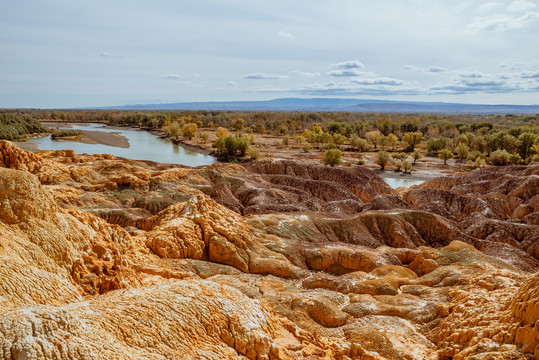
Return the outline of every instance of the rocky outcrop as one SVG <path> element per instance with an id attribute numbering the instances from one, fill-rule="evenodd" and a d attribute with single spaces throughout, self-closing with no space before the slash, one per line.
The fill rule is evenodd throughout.
<path id="1" fill-rule="evenodd" d="M 244 164 L 215 164 L 207 167 L 191 168 L 122 159 L 107 155 L 78 155 L 70 151 L 27 153 L 6 142 L 0 144 L 2 163 L 0 170 L 0 315 L 0 358 L 106 358 L 125 359 L 166 358 L 281 359 L 525 359 L 539 356 L 537 327 L 538 275 L 536 216 L 539 210 L 539 196 L 536 188 L 537 166 L 502 168 L 433 180 L 400 196 L 368 170 L 356 167 L 326 167 L 289 160 L 266 159 Z"/>
<path id="2" fill-rule="evenodd" d="M 29 309 L 4 312 L 0 320 L 0 340 L 4 345 L 0 351 L 2 358 L 26 359 L 70 359 L 74 358 L 157 359 L 177 358 L 188 359 L 293 359 L 294 346 L 311 347 L 324 357 L 329 358 L 339 353 L 321 341 L 313 344 L 295 328 L 290 333 L 267 307 L 257 301 L 253 301 L 235 289 L 209 281 L 188 280 L 166 283 L 135 290 L 114 292 L 89 301 L 62 307 L 41 306 Z"/>
<path id="3" fill-rule="evenodd" d="M 174 205 L 141 223 L 139 227 L 148 231 L 146 235 L 146 245 L 155 253 L 163 257 L 202 259 L 232 266 L 237 268 L 244 272 L 267 273 L 289 277 L 299 277 L 299 270 L 293 266 L 280 254 L 271 251 L 254 241 L 248 228 L 241 216 L 203 195 L 198 195 L 193 197 L 187 202 Z"/>
<path id="4" fill-rule="evenodd" d="M 5 301 L 15 305 L 29 302 L 45 303 L 56 302 L 58 298 L 76 299 L 75 293 L 96 294 L 119 288 L 138 285 L 139 280 L 135 273 L 129 269 L 129 255 L 132 245 L 130 237 L 121 227 L 109 225 L 103 220 L 84 212 L 74 210 L 67 212 L 58 208 L 51 195 L 42 186 L 34 175 L 24 171 L 0 168 L 0 230 L 2 241 L 1 249 L 6 266 L 2 268 L 3 283 L 1 297 Z M 17 284 L 30 282 L 34 285 L 21 289 Z"/>
<path id="5" fill-rule="evenodd" d="M 71 175 L 68 169 L 58 163 L 44 159 L 40 156 L 21 149 L 9 141 L 0 140 L 0 167 L 3 167 L 31 172 L 39 178 L 40 182 L 46 184 L 64 181 L 71 180 Z"/>

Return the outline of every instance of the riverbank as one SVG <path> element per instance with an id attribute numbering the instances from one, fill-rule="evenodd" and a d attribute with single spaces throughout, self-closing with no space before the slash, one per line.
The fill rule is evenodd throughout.
<path id="1" fill-rule="evenodd" d="M 81 129 L 83 133 L 82 137 L 76 138 L 64 139 L 60 138 L 54 141 L 73 142 L 80 142 L 88 144 L 98 144 L 122 148 L 129 148 L 130 146 L 128 139 L 116 132 L 106 132 Z M 85 123 L 74 123 L 52 122 L 42 122 L 51 132 L 64 129 L 71 129 L 75 126 L 85 126 L 89 124 Z M 114 130 L 122 130 L 122 128 L 110 126 L 103 124 L 103 128 Z"/>

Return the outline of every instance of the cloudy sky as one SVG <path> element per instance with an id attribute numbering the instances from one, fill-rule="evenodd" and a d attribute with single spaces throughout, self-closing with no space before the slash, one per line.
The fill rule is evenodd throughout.
<path id="1" fill-rule="evenodd" d="M 378 1 L 356 0 L 279 0 L 263 1 L 241 0 L 151 0 L 0 0 L 0 107 L 73 107 L 194 101 L 262 100 L 283 97 L 336 97 L 497 104 L 539 104 L 539 0 L 494 1 L 460 0 L 388 0 Z"/>

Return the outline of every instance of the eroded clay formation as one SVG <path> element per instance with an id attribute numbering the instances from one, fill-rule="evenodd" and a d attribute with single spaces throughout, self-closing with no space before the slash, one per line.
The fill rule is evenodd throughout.
<path id="1" fill-rule="evenodd" d="M 67 151 L 28 153 L 7 142 L 0 142 L 0 355 L 2 359 L 495 359 L 539 359 L 539 165 L 485 169 L 464 175 L 434 179 L 399 195 L 369 170 L 357 167 L 331 168 L 288 160 L 264 159 L 242 165 L 220 164 L 194 168 L 119 159 L 109 155 L 86 156 Z"/>

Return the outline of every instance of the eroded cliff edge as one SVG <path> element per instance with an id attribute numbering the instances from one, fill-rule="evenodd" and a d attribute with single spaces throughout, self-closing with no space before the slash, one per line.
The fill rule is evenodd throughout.
<path id="1" fill-rule="evenodd" d="M 243 165 L 222 164 L 193 168 L 119 159 L 109 155 L 86 156 L 67 151 L 28 153 L 5 141 L 0 144 L 0 341 L 3 359 L 95 358 L 136 359 L 244 359 L 474 359 L 487 358 L 512 359 L 539 358 L 539 279 L 536 272 L 539 268 L 539 165 L 486 169 L 459 176 L 434 179 L 399 196 L 371 171 L 360 168 L 330 168 L 286 160 L 261 160 Z"/>

